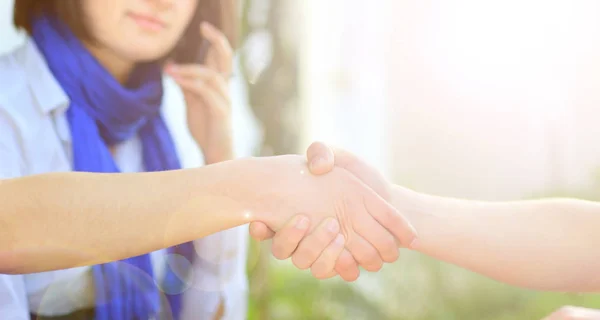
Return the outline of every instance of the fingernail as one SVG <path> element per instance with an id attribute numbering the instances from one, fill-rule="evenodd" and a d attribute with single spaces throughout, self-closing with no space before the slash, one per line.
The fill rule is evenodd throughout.
<path id="1" fill-rule="evenodd" d="M 335 243 L 339 245 L 344 245 L 345 243 L 345 238 L 342 234 L 338 234 L 335 240 Z"/>
<path id="2" fill-rule="evenodd" d="M 330 220 L 327 224 L 327 226 L 328 230 L 335 233 L 338 232 L 339 226 L 338 221 L 335 219 L 330 219 Z"/>
<path id="3" fill-rule="evenodd" d="M 303 216 L 296 224 L 296 228 L 300 230 L 304 230 L 308 228 L 310 222 L 308 218 L 304 217 Z"/>

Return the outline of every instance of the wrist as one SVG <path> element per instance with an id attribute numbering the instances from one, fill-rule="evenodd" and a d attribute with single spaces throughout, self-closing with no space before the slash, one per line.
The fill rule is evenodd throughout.
<path id="1" fill-rule="evenodd" d="M 420 193 L 398 186 L 394 186 L 391 204 L 402 214 L 403 214 L 414 227 L 418 235 L 417 245 L 410 248 L 427 254 L 440 250 L 445 250 L 450 238 L 455 239 L 461 238 L 464 233 L 466 223 L 469 219 L 464 220 L 474 208 L 467 202 L 457 199 L 436 196 Z"/>
<path id="2" fill-rule="evenodd" d="M 233 178 L 235 181 L 231 181 L 231 186 L 227 191 L 228 196 L 235 199 L 241 209 L 239 218 L 243 219 L 243 224 L 255 221 L 263 221 L 269 217 L 265 214 L 264 205 L 264 201 L 273 201 L 272 196 L 268 195 L 270 190 L 275 184 L 269 182 L 271 174 L 268 171 L 268 167 L 265 162 L 266 158 L 249 157 L 249 158 L 238 159 L 231 161 L 226 161 L 214 165 L 223 166 L 224 170 L 223 174 Z"/>
<path id="3" fill-rule="evenodd" d="M 250 212 L 248 204 L 253 195 L 249 186 L 252 186 L 254 180 L 249 163 L 252 160 L 244 159 L 238 160 L 226 161 L 194 169 L 192 180 L 197 181 L 196 186 L 192 191 L 194 202 L 212 203 L 213 212 L 209 213 L 214 217 L 218 217 L 218 221 L 225 226 L 223 230 L 235 227 L 251 222 L 250 217 Z M 218 203 L 218 207 L 214 206 Z"/>
<path id="4" fill-rule="evenodd" d="M 302 196 L 302 190 L 306 190 L 302 182 L 311 177 L 305 173 L 309 171 L 306 165 L 306 161 L 303 157 L 294 155 L 250 158 L 243 159 L 245 170 L 243 191 L 244 205 L 247 210 L 247 222 L 259 221 L 264 223 L 272 229 L 277 230 L 296 213 L 300 211 L 297 198 Z"/>
<path id="5" fill-rule="evenodd" d="M 417 243 L 420 245 L 427 238 L 428 220 L 427 220 L 435 210 L 432 197 L 427 196 L 400 186 L 393 186 L 391 190 L 391 195 L 390 204 L 412 224 L 418 235 Z"/>

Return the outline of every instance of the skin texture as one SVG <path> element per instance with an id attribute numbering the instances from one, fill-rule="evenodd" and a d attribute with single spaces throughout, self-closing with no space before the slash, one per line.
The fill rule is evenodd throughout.
<path id="1" fill-rule="evenodd" d="M 149 252 L 199 238 L 253 221 L 263 221 L 269 229 L 279 230 L 299 212 L 305 213 L 307 220 L 303 224 L 305 230 L 312 232 L 315 226 L 326 221 L 340 221 L 339 232 L 344 236 L 346 248 L 353 252 L 368 252 L 372 256 L 378 256 L 397 249 L 392 237 L 410 240 L 415 238 L 414 229 L 387 203 L 345 169 L 336 169 L 326 176 L 309 175 L 304 156 L 283 156 L 266 158 L 253 158 L 229 161 L 194 169 L 148 173 L 124 174 L 56 173 L 6 180 L 0 183 L 1 208 L 0 213 L 0 273 L 30 273 L 103 263 Z M 386 221 L 390 232 L 380 225 L 379 221 Z"/>
<path id="2" fill-rule="evenodd" d="M 600 244 L 600 203 L 571 199 L 549 199 L 507 202 L 483 202 L 439 197 L 422 194 L 389 183 L 371 167 L 359 159 L 342 150 L 322 151 L 328 148 L 322 144 L 311 145 L 315 156 L 331 162 L 313 172 L 320 173 L 341 166 L 375 190 L 386 193 L 394 207 L 405 215 L 418 231 L 419 238 L 408 244 L 400 240 L 400 246 L 406 246 L 438 259 L 454 264 L 506 283 L 525 288 L 550 291 L 581 292 L 600 292 L 600 277 L 597 272 L 600 267 L 600 254 L 597 249 Z M 285 236 L 291 232 L 284 228 L 274 240 L 274 247 L 286 252 L 291 252 L 296 264 L 302 257 L 304 266 L 315 264 L 292 237 Z M 251 229 L 252 235 L 260 239 L 270 238 L 275 234 L 265 226 L 255 222 Z M 310 250 L 324 252 L 330 243 L 324 240 L 319 247 Z M 321 270 L 325 275 L 330 270 Z M 333 153 L 336 160 L 330 158 Z"/>

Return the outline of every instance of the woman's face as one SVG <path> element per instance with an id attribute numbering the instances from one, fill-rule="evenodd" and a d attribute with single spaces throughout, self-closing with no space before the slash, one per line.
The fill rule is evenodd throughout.
<path id="1" fill-rule="evenodd" d="M 90 31 L 91 35 L 104 50 L 108 50 L 122 59 L 133 62 L 144 62 L 159 59 L 171 51 L 180 39 L 194 14 L 199 0 L 81 0 L 86 22 Z"/>

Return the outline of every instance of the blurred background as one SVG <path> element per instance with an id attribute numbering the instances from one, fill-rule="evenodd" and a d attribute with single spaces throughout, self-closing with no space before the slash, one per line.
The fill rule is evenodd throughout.
<path id="1" fill-rule="evenodd" d="M 600 201 L 600 89 L 600 0 L 515 0 L 493 1 L 467 0 L 343 0 L 240 0 L 240 17 L 243 40 L 239 51 L 233 87 L 236 142 L 239 155 L 267 155 L 303 152 L 312 140 L 322 140 L 349 149 L 378 167 L 395 182 L 420 191 L 439 195 L 486 200 L 509 200 L 553 196 L 570 196 Z M 403 252 L 401 260 L 376 274 L 363 273 L 357 283 L 347 284 L 335 279 L 320 282 L 286 262 L 278 262 L 269 255 L 269 244 L 252 243 L 248 266 L 251 293 L 249 319 L 478 319 L 501 320 L 539 319 L 566 304 L 600 308 L 600 296 L 533 292 L 513 288 L 411 252 Z M 10 22 L 12 0 L 0 0 L 0 52 L 8 51 L 23 39 L 13 30 Z M 169 82 L 166 100 L 181 101 L 179 90 Z"/>

